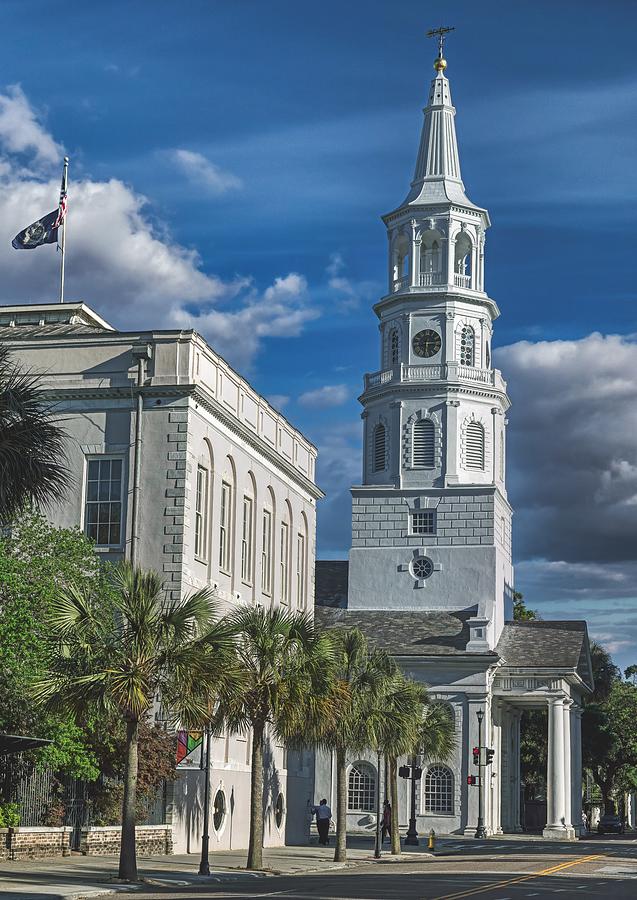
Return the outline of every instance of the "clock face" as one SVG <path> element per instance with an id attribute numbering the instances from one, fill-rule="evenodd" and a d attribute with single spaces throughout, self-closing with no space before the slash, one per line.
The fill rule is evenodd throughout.
<path id="1" fill-rule="evenodd" d="M 413 337 L 412 342 L 413 351 L 417 356 L 427 358 L 434 356 L 441 350 L 441 337 L 435 330 L 427 329 L 419 332 Z"/>

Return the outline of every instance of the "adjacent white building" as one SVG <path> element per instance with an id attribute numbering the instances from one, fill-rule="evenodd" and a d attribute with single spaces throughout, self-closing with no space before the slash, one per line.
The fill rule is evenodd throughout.
<path id="1" fill-rule="evenodd" d="M 485 826 L 489 833 L 521 830 L 523 823 L 520 776 L 520 719 L 524 709 L 547 708 L 549 731 L 548 797 L 545 837 L 571 838 L 578 834 L 581 822 L 581 707 L 593 685 L 585 622 L 512 622 L 511 508 L 506 493 L 506 414 L 510 404 L 502 374 L 492 365 L 492 333 L 500 309 L 485 289 L 485 233 L 490 224 L 488 212 L 468 199 L 461 176 L 452 101 L 445 60 L 436 59 L 413 180 L 404 202 L 383 217 L 388 237 L 388 291 L 373 307 L 379 321 L 379 369 L 364 378 L 362 484 L 352 487 L 352 544 L 348 562 L 318 562 L 316 619 L 324 626 L 360 626 L 372 643 L 389 650 L 409 675 L 430 685 L 432 697 L 447 704 L 455 725 L 456 747 L 451 760 L 428 760 L 420 782 L 416 812 L 420 831 L 474 834 L 477 825 L 478 787 L 467 785 L 467 776 L 477 775 L 471 749 L 478 744 L 478 711 L 484 713 L 483 744 L 495 750 L 484 784 Z M 373 827 L 377 778 L 375 754 L 349 759 L 349 826 L 363 829 Z M 335 797 L 333 760 L 321 753 L 317 764 L 315 796 Z M 401 824 L 409 819 L 405 783 L 400 812 Z"/>
<path id="2" fill-rule="evenodd" d="M 68 436 L 68 457 L 75 481 L 64 502 L 47 512 L 56 526 L 78 526 L 96 542 L 96 551 L 111 561 L 126 557 L 162 573 L 169 596 L 179 598 L 205 585 L 216 589 L 222 610 L 240 605 L 257 604 L 313 612 L 316 502 L 322 494 L 314 482 L 316 448 L 240 376 L 196 332 L 180 330 L 118 331 L 83 303 L 0 306 L 0 341 L 8 343 L 21 363 L 44 376 L 44 387 L 56 404 Z M 250 735 L 227 734 L 213 743 L 211 848 L 246 847 L 248 836 Z M 266 845 L 302 840 L 308 828 L 307 805 L 310 795 L 311 755 L 296 755 L 288 773 L 285 749 L 273 746 L 267 751 Z M 198 849 L 202 821 L 202 776 L 197 753 L 174 787 L 171 808 L 176 853 Z M 298 802 L 288 803 L 290 792 Z"/>

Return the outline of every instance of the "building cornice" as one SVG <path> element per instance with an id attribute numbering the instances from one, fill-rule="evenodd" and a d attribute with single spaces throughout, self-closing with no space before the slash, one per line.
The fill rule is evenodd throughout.
<path id="1" fill-rule="evenodd" d="M 184 399 L 191 400 L 198 404 L 254 449 L 316 500 L 323 498 L 325 494 L 318 486 L 283 458 L 261 438 L 224 409 L 222 405 L 199 385 L 194 384 L 178 385 L 153 385 L 137 388 L 131 383 L 131 387 L 79 388 L 46 389 L 42 393 L 45 399 L 58 402 L 92 399 L 96 400 L 123 399 L 128 401 L 140 391 L 144 398 L 171 399 Z"/>

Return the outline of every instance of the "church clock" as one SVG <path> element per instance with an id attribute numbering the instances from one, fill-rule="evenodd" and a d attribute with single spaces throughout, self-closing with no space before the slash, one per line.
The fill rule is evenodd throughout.
<path id="1" fill-rule="evenodd" d="M 426 329 L 419 332 L 413 337 L 412 342 L 413 351 L 417 356 L 425 358 L 433 357 L 441 350 L 441 336 L 435 331 L 430 329 Z"/>

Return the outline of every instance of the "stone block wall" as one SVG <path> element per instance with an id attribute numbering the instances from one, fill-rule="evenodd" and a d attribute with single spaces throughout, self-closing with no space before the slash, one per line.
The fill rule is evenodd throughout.
<path id="1" fill-rule="evenodd" d="M 415 508 L 406 500 L 396 496 L 368 496 L 354 495 L 352 511 L 352 547 L 405 546 L 421 546 L 424 540 L 428 546 L 475 545 L 494 544 L 494 494 L 482 491 L 458 494 L 447 492 L 441 497 L 426 496 L 427 504 L 419 508 L 435 510 L 436 524 L 436 533 L 431 535 L 414 535 L 409 533 L 409 512 Z"/>
<path id="2" fill-rule="evenodd" d="M 83 855 L 99 856 L 118 855 L 120 848 L 121 830 L 119 826 L 90 826 L 81 829 L 80 850 Z M 137 853 L 141 855 L 168 855 L 173 853 L 172 825 L 154 825 L 150 826 L 136 826 L 136 845 Z"/>
<path id="3" fill-rule="evenodd" d="M 0 829 L 0 858 L 16 860 L 25 859 L 38 859 L 65 856 L 70 855 L 70 840 L 72 827 L 14 827 L 16 828 Z"/>

